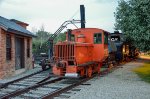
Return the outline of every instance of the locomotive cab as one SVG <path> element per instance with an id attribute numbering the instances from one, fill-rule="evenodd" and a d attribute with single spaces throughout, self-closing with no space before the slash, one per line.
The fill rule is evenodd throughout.
<path id="1" fill-rule="evenodd" d="M 101 29 L 91 28 L 83 28 L 79 29 L 71 30 L 68 31 L 66 36 L 67 40 L 64 42 L 59 42 L 55 45 L 54 46 L 54 58 L 55 62 L 53 66 L 53 72 L 54 74 L 59 76 L 74 77 L 82 77 L 86 76 L 91 77 L 92 73 L 96 73 L 100 72 L 100 69 L 102 65 L 102 63 L 108 56 L 108 35 L 109 33 Z M 73 35 L 74 41 L 71 41 L 71 38 Z"/>

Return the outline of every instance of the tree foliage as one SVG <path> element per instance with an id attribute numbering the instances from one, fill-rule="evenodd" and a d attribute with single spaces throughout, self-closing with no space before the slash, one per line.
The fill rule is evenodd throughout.
<path id="1" fill-rule="evenodd" d="M 128 41 L 129 41 L 138 48 L 143 51 L 146 51 L 150 50 L 150 9 L 150 0 L 127 0 L 129 1 L 120 0 L 118 3 L 118 7 L 117 7 L 115 15 L 116 21 L 115 27 L 117 30 L 121 30 L 126 36 Z"/>
<path id="2" fill-rule="evenodd" d="M 33 49 L 33 54 L 35 55 L 39 55 L 41 53 L 47 53 L 48 52 L 47 43 L 46 45 L 46 40 L 48 40 L 48 38 L 49 38 L 51 34 L 45 31 L 43 26 L 40 28 L 41 29 L 36 32 L 36 36 L 37 37 L 33 38 L 33 45 L 32 43 L 33 47 L 32 51 Z"/>
<path id="3" fill-rule="evenodd" d="M 33 54 L 36 55 L 40 55 L 40 53 L 48 53 L 48 41 L 49 37 L 53 34 L 49 34 L 51 33 L 45 31 L 43 26 L 36 32 L 36 36 L 38 37 L 34 38 L 33 39 L 33 45 L 32 43 L 33 47 L 32 51 L 33 49 Z M 55 40 L 54 38 L 54 45 L 56 42 L 63 41 L 66 39 L 65 34 L 66 33 L 60 33 L 56 38 Z"/>

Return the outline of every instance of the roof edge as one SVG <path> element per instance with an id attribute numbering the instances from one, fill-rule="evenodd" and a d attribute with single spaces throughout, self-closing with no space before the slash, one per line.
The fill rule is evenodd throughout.
<path id="1" fill-rule="evenodd" d="M 36 37 L 36 35 L 32 34 L 25 34 L 22 32 L 15 30 L 9 28 L 9 29 L 6 30 L 9 32 L 10 32 L 21 35 L 30 37 Z M 21 34 L 21 33 L 22 33 L 23 34 Z"/>
<path id="2" fill-rule="evenodd" d="M 29 24 L 22 21 L 21 21 L 14 19 L 10 19 L 10 21 L 17 23 L 22 23 L 28 26 Z"/>

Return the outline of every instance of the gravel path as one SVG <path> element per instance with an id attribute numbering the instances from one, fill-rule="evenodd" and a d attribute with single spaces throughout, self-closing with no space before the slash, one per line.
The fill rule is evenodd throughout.
<path id="1" fill-rule="evenodd" d="M 131 62 L 126 64 L 121 68 L 118 69 L 107 75 L 103 77 L 98 77 L 93 79 L 93 80 L 86 82 L 91 84 L 92 85 L 85 86 L 82 85 L 78 87 L 78 88 L 82 89 L 78 92 L 75 93 L 77 94 L 73 94 L 69 99 L 150 99 L 150 84 L 143 81 L 133 72 L 132 73 L 132 69 L 137 67 L 143 64 L 142 61 L 143 60 L 137 60 L 139 61 Z"/>

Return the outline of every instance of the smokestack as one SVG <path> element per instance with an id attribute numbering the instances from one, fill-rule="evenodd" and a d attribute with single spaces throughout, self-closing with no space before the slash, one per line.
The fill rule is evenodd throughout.
<path id="1" fill-rule="evenodd" d="M 80 5 L 80 11 L 81 23 L 81 28 L 85 28 L 85 9 L 84 5 Z"/>

